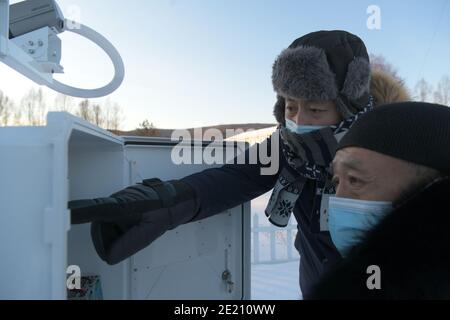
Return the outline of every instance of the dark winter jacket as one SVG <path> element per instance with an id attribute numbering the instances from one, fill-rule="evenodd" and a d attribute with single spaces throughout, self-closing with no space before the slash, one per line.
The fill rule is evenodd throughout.
<path id="1" fill-rule="evenodd" d="M 450 299 L 450 177 L 431 185 L 389 215 L 369 233 L 365 237 L 360 244 L 351 251 L 350 255 L 325 276 L 318 286 L 314 288 L 310 298 L 315 299 Z M 368 266 L 379 266 L 381 289 L 368 290 L 367 279 L 375 272 L 367 272 Z"/>
<path id="2" fill-rule="evenodd" d="M 195 190 L 200 203 L 200 210 L 197 216 L 191 222 L 197 221 L 217 214 L 263 195 L 274 188 L 278 175 L 268 176 L 261 175 L 261 168 L 265 167 L 257 160 L 257 164 L 229 164 L 219 168 L 209 169 L 186 177 L 181 180 L 191 185 Z M 329 232 L 320 232 L 318 212 L 321 203 L 314 203 L 315 182 L 311 180 L 307 183 L 301 196 L 294 206 L 294 214 L 298 223 L 298 233 L 294 244 L 302 257 L 300 267 L 300 283 L 303 294 L 307 296 L 310 289 L 318 280 L 325 270 L 339 260 L 340 256 L 332 242 Z M 286 167 L 291 170 L 294 175 L 298 175 L 288 165 L 281 150 L 281 141 L 279 142 L 280 168 Z M 271 140 L 267 139 L 268 146 L 267 150 L 271 150 Z M 247 150 L 245 159 L 249 159 L 249 150 Z M 252 147 L 259 149 L 260 145 L 256 145 Z"/>

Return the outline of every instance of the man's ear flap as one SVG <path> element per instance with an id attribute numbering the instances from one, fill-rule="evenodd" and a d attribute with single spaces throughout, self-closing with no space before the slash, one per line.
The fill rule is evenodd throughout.
<path id="1" fill-rule="evenodd" d="M 286 106 L 285 105 L 286 103 L 284 98 L 278 95 L 277 97 L 277 101 L 274 108 L 274 115 L 278 123 L 283 125 L 284 126 L 286 125 L 285 120 L 285 110 Z"/>

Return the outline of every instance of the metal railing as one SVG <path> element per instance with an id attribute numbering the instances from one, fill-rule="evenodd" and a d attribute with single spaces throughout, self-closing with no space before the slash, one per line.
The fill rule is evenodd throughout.
<path id="1" fill-rule="evenodd" d="M 299 261 L 300 258 L 298 253 L 294 246 L 294 241 L 297 231 L 297 224 L 290 224 L 285 228 L 279 228 L 273 225 L 268 226 L 264 225 L 260 225 L 259 218 L 259 214 L 254 214 L 252 221 L 252 226 L 251 230 L 252 234 L 252 264 L 276 264 L 297 261 Z M 261 245 L 260 234 L 268 238 L 269 248 L 270 254 L 269 259 L 261 259 L 261 250 L 263 249 Z M 277 250 L 277 240 L 279 240 L 279 244 L 282 248 Z M 284 254 L 284 257 L 278 257 L 277 253 L 280 254 L 280 253 Z"/>

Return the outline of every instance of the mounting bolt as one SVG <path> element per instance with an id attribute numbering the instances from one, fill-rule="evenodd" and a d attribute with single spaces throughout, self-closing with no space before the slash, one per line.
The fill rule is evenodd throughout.
<path id="1" fill-rule="evenodd" d="M 35 52 L 35 50 L 34 49 L 30 49 L 28 50 L 29 54 L 34 54 Z"/>
<path id="2" fill-rule="evenodd" d="M 44 44 L 42 40 L 39 40 L 38 42 L 38 46 L 42 47 Z"/>
<path id="3" fill-rule="evenodd" d="M 30 46 L 34 46 L 34 42 L 30 40 L 28 43 Z"/>

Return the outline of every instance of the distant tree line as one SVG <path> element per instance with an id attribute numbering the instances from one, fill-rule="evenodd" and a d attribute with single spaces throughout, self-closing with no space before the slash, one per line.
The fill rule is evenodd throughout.
<path id="1" fill-rule="evenodd" d="M 418 81 L 412 90 L 409 87 L 409 91 L 413 93 L 413 99 L 417 101 L 430 102 L 450 106 L 450 75 L 443 75 L 435 87 L 432 86 L 427 80 L 423 78 Z M 404 84 L 404 80 L 399 76 L 397 71 L 395 67 L 391 64 L 381 55 L 371 55 L 371 60 L 372 68 L 376 69 L 380 69 L 389 73 L 394 76 L 397 80 Z"/>
<path id="2" fill-rule="evenodd" d="M 46 116 L 49 111 L 62 111 L 70 113 L 86 120 L 102 128 L 109 130 L 120 130 L 125 119 L 122 107 L 118 104 L 108 99 L 101 103 L 95 103 L 87 99 L 77 103 L 75 98 L 58 93 L 52 102 L 48 100 L 42 89 L 36 89 L 32 88 L 22 98 L 19 103 L 13 100 L 0 90 L 0 126 L 40 126 L 45 125 L 46 120 Z"/>
<path id="3" fill-rule="evenodd" d="M 432 102 L 444 105 L 450 106 L 450 76 L 443 76 L 437 84 L 437 86 L 433 88 L 433 86 L 428 83 L 428 81 L 423 78 L 419 81 L 417 83 L 414 89 L 415 97 L 416 100 L 428 102 Z"/>

